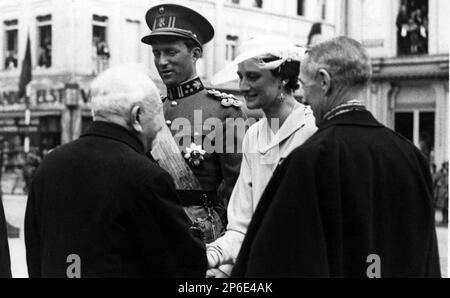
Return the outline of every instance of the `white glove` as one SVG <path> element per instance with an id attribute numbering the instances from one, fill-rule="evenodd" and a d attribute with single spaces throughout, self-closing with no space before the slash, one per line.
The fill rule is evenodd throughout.
<path id="1" fill-rule="evenodd" d="M 208 268 L 215 268 L 219 266 L 221 261 L 221 256 L 222 258 L 223 254 L 219 246 L 207 245 L 206 247 L 206 251 L 208 263 Z"/>

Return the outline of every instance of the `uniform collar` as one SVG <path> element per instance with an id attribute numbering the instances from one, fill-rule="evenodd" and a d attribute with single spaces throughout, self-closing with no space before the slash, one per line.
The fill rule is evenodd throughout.
<path id="1" fill-rule="evenodd" d="M 376 120 L 371 113 L 367 110 L 353 110 L 355 111 L 350 111 L 336 116 L 330 119 L 331 120 L 326 120 L 319 126 L 319 130 L 323 130 L 329 127 L 333 126 L 346 125 L 355 126 L 378 127 L 383 127 L 383 125 Z"/>
<path id="2" fill-rule="evenodd" d="M 258 133 L 259 135 L 259 144 L 258 149 L 260 153 L 264 155 L 273 148 L 281 143 L 288 138 L 297 131 L 302 128 L 306 125 L 306 115 L 309 113 L 313 113 L 309 107 L 303 105 L 299 105 L 287 118 L 276 134 L 275 135 L 270 127 L 269 127 L 267 118 L 264 118 L 260 121 L 263 121 L 261 128 Z"/>
<path id="3" fill-rule="evenodd" d="M 133 133 L 129 131 L 125 128 L 117 124 L 107 122 L 99 121 L 94 121 L 90 127 L 87 130 L 81 137 L 94 136 L 98 136 L 115 140 L 126 144 L 131 147 L 136 151 L 141 154 L 145 153 L 144 147 L 142 143 Z"/>
<path id="4" fill-rule="evenodd" d="M 190 96 L 195 94 L 203 90 L 204 90 L 204 86 L 202 82 L 199 77 L 197 77 L 193 79 L 185 82 L 176 87 L 168 88 L 167 89 L 167 96 L 169 100 L 175 100 Z"/>

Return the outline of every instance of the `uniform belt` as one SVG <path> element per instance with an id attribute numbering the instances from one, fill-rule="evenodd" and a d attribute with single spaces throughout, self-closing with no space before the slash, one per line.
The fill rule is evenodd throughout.
<path id="1" fill-rule="evenodd" d="M 182 205 L 186 207 L 191 206 L 200 206 L 211 207 L 215 205 L 216 193 L 216 191 L 210 191 L 188 190 L 177 190 L 177 192 L 180 198 L 181 202 Z"/>

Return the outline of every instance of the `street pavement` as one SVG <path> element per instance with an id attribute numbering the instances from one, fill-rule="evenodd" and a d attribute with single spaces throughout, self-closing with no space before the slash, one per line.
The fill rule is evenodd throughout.
<path id="1" fill-rule="evenodd" d="M 12 274 L 14 278 L 24 278 L 28 277 L 25 254 L 24 233 L 24 217 L 27 197 L 23 192 L 20 183 L 16 190 L 16 194 L 10 194 L 14 179 L 6 175 L 2 181 L 3 201 L 6 219 L 12 225 L 20 228 L 20 237 L 15 239 L 8 239 L 10 249 L 11 259 Z M 437 226 L 436 228 L 439 245 L 439 249 L 442 277 L 448 277 L 448 267 L 448 228 Z M 436 222 L 440 222 L 441 218 L 440 213 L 436 213 Z"/>

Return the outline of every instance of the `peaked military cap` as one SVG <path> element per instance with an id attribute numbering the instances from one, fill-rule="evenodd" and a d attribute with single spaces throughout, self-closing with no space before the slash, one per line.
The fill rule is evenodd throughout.
<path id="1" fill-rule="evenodd" d="M 195 11 L 183 6 L 172 4 L 164 4 L 151 7 L 146 14 L 146 20 L 147 24 L 152 31 L 149 35 L 141 39 L 143 43 L 151 45 L 155 38 L 159 36 L 170 36 L 186 38 L 193 40 L 201 47 L 212 39 L 214 35 L 214 29 L 208 20 Z"/>

